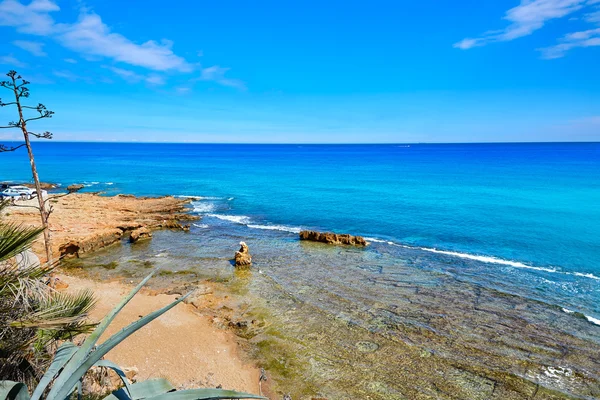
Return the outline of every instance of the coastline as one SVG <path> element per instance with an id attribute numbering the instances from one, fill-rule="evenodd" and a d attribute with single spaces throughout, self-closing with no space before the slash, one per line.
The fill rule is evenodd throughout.
<path id="1" fill-rule="evenodd" d="M 299 243 L 296 234 L 266 230 L 244 231 L 257 258 L 255 268 L 246 272 L 235 271 L 229 262 L 234 250 L 228 248 L 242 235 L 228 224 L 215 228 L 192 228 L 190 235 L 174 231 L 157 231 L 154 239 L 133 245 L 119 239 L 124 245 L 99 249 L 66 261 L 62 267 L 69 276 L 84 276 L 94 282 L 119 279 L 128 283 L 146 273 L 157 264 L 167 267 L 151 289 L 159 293 L 185 289 L 189 285 L 209 285 L 217 295 L 205 297 L 195 305 L 200 313 L 211 318 L 213 324 L 235 335 L 240 347 L 270 374 L 275 392 L 281 394 L 279 383 L 291 390 L 294 398 L 345 398 L 348 394 L 375 399 L 428 398 L 432 396 L 450 400 L 455 392 L 472 399 L 476 392 L 485 398 L 522 399 L 570 399 L 569 392 L 598 395 L 598 379 L 589 374 L 597 364 L 591 356 L 599 347 L 588 339 L 598 337 L 589 322 L 568 314 L 559 308 L 504 292 L 491 290 L 432 271 L 421 270 L 418 249 L 399 248 L 393 253 L 383 244 L 374 242 L 370 250 L 333 247 L 317 243 Z M 372 274 L 351 267 L 369 262 L 375 254 L 388 257 L 400 270 L 390 270 L 391 275 Z M 327 267 L 346 272 L 350 286 L 344 288 L 329 274 Z M 188 251 L 209 247 L 209 252 L 199 265 Z M 377 291 L 377 297 L 371 297 L 370 288 L 393 287 L 389 293 Z M 573 336 L 573 330 L 590 336 L 582 338 Z M 447 258 L 459 268 L 464 266 L 453 258 Z M 218 264 L 216 270 L 205 269 L 208 264 Z M 302 263 L 303 269 L 295 269 L 295 263 Z M 311 285 L 316 279 L 323 287 Z M 263 274 L 262 268 L 269 268 L 269 274 Z"/>

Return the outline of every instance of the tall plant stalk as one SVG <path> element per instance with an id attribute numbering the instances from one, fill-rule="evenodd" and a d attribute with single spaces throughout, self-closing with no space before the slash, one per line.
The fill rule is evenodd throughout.
<path id="1" fill-rule="evenodd" d="M 52 138 L 52 134 L 49 132 L 38 134 L 27 130 L 27 122 L 45 118 L 51 118 L 54 113 L 50 111 L 41 103 L 34 107 L 21 104 L 21 98 L 29 98 L 29 90 L 26 85 L 31 83 L 21 78 L 16 71 L 12 70 L 7 74 L 10 80 L 0 82 L 0 86 L 8 89 L 12 91 L 15 98 L 15 102 L 3 103 L 0 99 L 0 107 L 11 105 L 16 105 L 19 119 L 18 122 L 11 122 L 6 126 L 0 127 L 4 129 L 9 128 L 17 128 L 22 131 L 24 139 L 24 144 L 12 147 L 0 146 L 0 152 L 5 151 L 13 151 L 23 146 L 27 148 L 33 178 L 38 200 L 40 216 L 43 229 L 44 244 L 47 261 L 51 266 L 53 262 L 51 236 L 48 221 L 51 211 L 47 208 L 42 195 L 42 190 L 31 144 L 30 136 L 48 139 Z M 25 118 L 23 110 L 28 109 L 36 110 L 40 116 Z M 21 83 L 16 82 L 20 79 Z"/>

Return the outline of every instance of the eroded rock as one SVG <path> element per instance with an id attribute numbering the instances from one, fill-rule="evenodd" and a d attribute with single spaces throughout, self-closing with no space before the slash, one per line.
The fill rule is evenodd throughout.
<path id="1" fill-rule="evenodd" d="M 252 258 L 249 252 L 249 249 L 245 242 L 240 242 L 241 247 L 240 250 L 235 253 L 235 266 L 238 267 L 246 267 L 250 266 L 252 262 Z"/>
<path id="2" fill-rule="evenodd" d="M 150 239 L 152 236 L 152 232 L 146 227 L 142 227 L 132 231 L 130 235 L 129 240 L 131 243 L 135 243 L 139 241 L 140 240 Z"/>
<path id="3" fill-rule="evenodd" d="M 300 232 L 300 240 L 314 241 L 319 242 L 330 244 L 340 245 L 340 244 L 344 245 L 365 246 L 369 244 L 363 237 L 359 236 L 354 236 L 347 234 L 338 234 L 330 232 L 325 232 L 325 233 L 314 231 L 309 231 L 305 230 Z"/>

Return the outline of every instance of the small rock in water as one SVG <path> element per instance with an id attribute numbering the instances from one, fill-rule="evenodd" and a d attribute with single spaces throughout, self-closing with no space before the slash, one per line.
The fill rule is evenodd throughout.
<path id="1" fill-rule="evenodd" d="M 241 247 L 240 250 L 235 253 L 235 266 L 238 267 L 246 267 L 250 266 L 252 262 L 252 258 L 249 252 L 249 249 L 245 242 L 240 242 Z"/>
<path id="2" fill-rule="evenodd" d="M 343 245 L 366 246 L 369 244 L 363 237 L 359 236 L 354 236 L 347 234 L 337 234 L 329 232 L 324 233 L 315 231 L 301 231 L 299 234 L 300 240 L 304 240 L 320 242 L 330 244 Z"/>
<path id="3" fill-rule="evenodd" d="M 360 341 L 355 344 L 355 345 L 358 350 L 359 351 L 365 353 L 373 352 L 379 349 L 379 345 L 377 343 L 366 341 Z"/>
<path id="4" fill-rule="evenodd" d="M 152 237 L 152 232 L 146 227 L 142 227 L 132 231 L 129 240 L 131 243 L 135 243 L 140 240 L 144 239 L 148 239 Z"/>

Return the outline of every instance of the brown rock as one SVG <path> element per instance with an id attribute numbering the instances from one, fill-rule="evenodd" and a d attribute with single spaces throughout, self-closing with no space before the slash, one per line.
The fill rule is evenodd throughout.
<path id="1" fill-rule="evenodd" d="M 368 243 L 363 237 L 359 236 L 354 236 L 347 234 L 337 234 L 329 232 L 324 233 L 315 231 L 301 231 L 299 235 L 300 235 L 300 240 L 304 240 L 320 242 L 330 244 L 340 245 L 341 244 L 345 245 L 364 246 L 368 245 Z"/>
<path id="2" fill-rule="evenodd" d="M 67 283 L 59 278 L 57 277 L 53 278 L 51 278 L 51 285 L 54 289 L 59 290 L 65 289 L 69 287 L 68 283 Z"/>
<path id="3" fill-rule="evenodd" d="M 252 262 L 252 258 L 249 252 L 249 249 L 245 242 L 240 242 L 241 247 L 240 250 L 235 253 L 235 266 L 238 267 L 245 267 L 250 266 Z"/>
<path id="4" fill-rule="evenodd" d="M 131 232 L 129 240 L 131 243 L 135 243 L 139 241 L 140 240 L 149 239 L 152 237 L 152 233 L 149 229 L 145 227 L 141 227 L 141 228 L 136 229 Z"/>
<path id="5" fill-rule="evenodd" d="M 67 187 L 67 191 L 71 193 L 72 192 L 76 192 L 84 188 L 84 185 L 82 184 L 73 184 L 68 186 Z"/>

